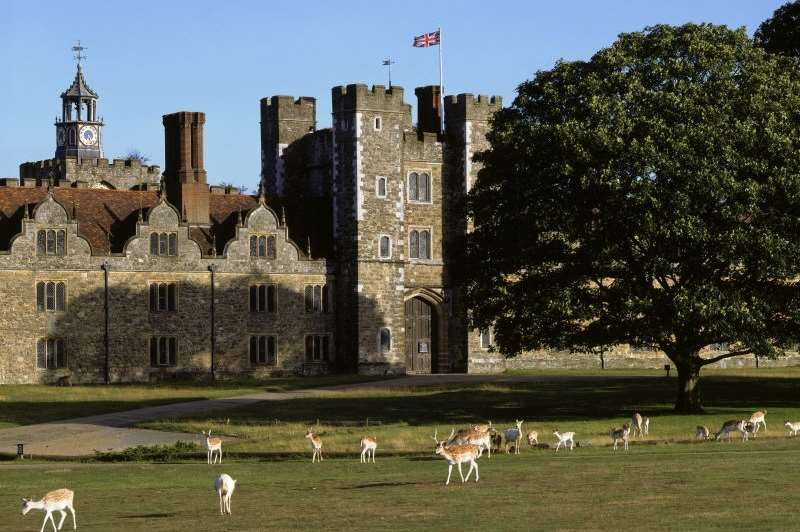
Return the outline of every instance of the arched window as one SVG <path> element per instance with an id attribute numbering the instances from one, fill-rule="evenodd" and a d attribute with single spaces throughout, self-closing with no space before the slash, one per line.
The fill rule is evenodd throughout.
<path id="1" fill-rule="evenodd" d="M 36 302 L 38 311 L 65 311 L 65 284 L 62 282 L 51 282 L 39 281 L 36 287 Z"/>
<path id="2" fill-rule="evenodd" d="M 390 329 L 386 328 L 381 328 L 379 334 L 379 348 L 380 354 L 387 354 L 391 349 L 391 333 Z"/>
<path id="3" fill-rule="evenodd" d="M 266 237 L 261 235 L 258 239 L 258 256 L 261 257 L 265 257 L 266 255 Z"/>
<path id="4" fill-rule="evenodd" d="M 150 251 L 151 255 L 164 256 L 177 256 L 177 233 L 154 233 L 156 232 L 150 234 Z"/>
<path id="5" fill-rule="evenodd" d="M 429 173 L 422 173 L 410 172 L 408 180 L 408 195 L 409 201 L 426 203 L 431 201 L 431 178 Z"/>
<path id="6" fill-rule="evenodd" d="M 409 173 L 408 188 L 408 194 L 409 200 L 414 201 L 419 201 L 419 193 L 418 189 L 419 177 L 416 172 Z"/>
<path id="7" fill-rule="evenodd" d="M 258 255 L 257 248 L 258 250 L 257 241 L 258 240 L 257 236 L 251 236 L 250 239 L 250 256 L 253 257 L 257 257 Z"/>
<path id="8" fill-rule="evenodd" d="M 419 232 L 416 230 L 412 230 L 410 234 L 409 243 L 409 254 L 410 258 L 419 258 Z"/>
<path id="9" fill-rule="evenodd" d="M 66 367 L 66 360 L 63 340 L 59 339 L 45 338 L 41 338 L 37 340 L 36 351 L 37 367 L 41 369 L 53 369 Z"/>
<path id="10" fill-rule="evenodd" d="M 480 331 L 480 349 L 490 349 L 493 343 L 492 332 L 490 329 L 485 329 Z"/>
<path id="11" fill-rule="evenodd" d="M 176 283 L 151 283 L 149 289 L 150 310 L 153 312 L 176 311 L 177 292 Z"/>
<path id="12" fill-rule="evenodd" d="M 431 258 L 430 247 L 430 231 L 424 230 L 419 232 L 419 258 L 422 259 L 426 259 L 426 260 Z"/>
<path id="13" fill-rule="evenodd" d="M 151 255 L 159 255 L 159 237 L 158 233 L 153 232 L 150 236 L 150 251 Z"/>
<path id="14" fill-rule="evenodd" d="M 418 195 L 419 201 L 424 202 L 429 202 L 431 199 L 430 175 L 426 173 L 421 173 L 419 179 L 419 191 Z"/>
<path id="15" fill-rule="evenodd" d="M 56 235 L 54 230 L 47 230 L 47 254 L 55 254 L 56 246 Z"/>
<path id="16" fill-rule="evenodd" d="M 268 236 L 267 239 L 267 244 L 266 255 L 268 259 L 276 259 L 276 240 L 275 236 Z"/>
<path id="17" fill-rule="evenodd" d="M 391 242 L 390 237 L 384 235 L 379 238 L 379 258 L 391 258 Z"/>
<path id="18" fill-rule="evenodd" d="M 329 286 L 327 285 L 306 285 L 304 293 L 305 311 L 308 313 L 328 313 L 330 310 L 330 295 Z"/>
<path id="19" fill-rule="evenodd" d="M 386 177 L 378 176 L 376 183 L 376 196 L 379 198 L 386 198 L 387 193 L 386 192 Z"/>
<path id="20" fill-rule="evenodd" d="M 253 257 L 275 259 L 277 255 L 277 243 L 276 238 L 273 234 L 268 236 L 262 235 L 252 235 L 250 238 L 250 256 Z"/>

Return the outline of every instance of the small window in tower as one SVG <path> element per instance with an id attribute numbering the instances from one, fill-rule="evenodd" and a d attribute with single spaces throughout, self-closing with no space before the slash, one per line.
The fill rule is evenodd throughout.
<path id="1" fill-rule="evenodd" d="M 382 118 L 379 116 L 374 118 L 374 128 L 377 132 L 378 131 L 382 130 Z"/>
<path id="2" fill-rule="evenodd" d="M 386 328 L 381 328 L 379 335 L 379 346 L 380 354 L 387 354 L 391 349 L 391 333 L 390 329 Z"/>
<path id="3" fill-rule="evenodd" d="M 491 348 L 493 344 L 492 331 L 489 329 L 485 329 L 480 331 L 480 348 L 483 349 L 487 349 L 487 350 Z"/>
<path id="4" fill-rule="evenodd" d="M 378 176 L 376 183 L 376 196 L 379 198 L 386 198 L 387 195 L 386 190 L 386 177 L 382 176 Z"/>
<path id="5" fill-rule="evenodd" d="M 384 235 L 379 238 L 379 258 L 391 258 L 391 242 L 390 237 Z"/>

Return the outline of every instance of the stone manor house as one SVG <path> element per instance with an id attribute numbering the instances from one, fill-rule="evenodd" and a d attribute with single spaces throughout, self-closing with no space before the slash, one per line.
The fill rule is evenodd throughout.
<path id="1" fill-rule="evenodd" d="M 487 355 L 491 336 L 466 329 L 466 312 L 452 274 L 458 266 L 458 244 L 468 225 L 461 213 L 465 193 L 477 176 L 472 154 L 487 147 L 485 139 L 490 117 L 502 106 L 500 98 L 463 94 L 445 97 L 442 111 L 438 86 L 418 87 L 416 127 L 402 88 L 354 84 L 332 88 L 332 128 L 316 129 L 315 98 L 275 96 L 260 101 L 262 180 L 259 195 L 243 195 L 234 187 L 209 186 L 204 168 L 204 113 L 182 112 L 164 115 L 165 167 L 147 166 L 136 160 L 109 160 L 103 157 L 103 122 L 97 111 L 98 94 L 89 87 L 79 64 L 73 83 L 62 95 L 61 115 L 55 120 L 56 146 L 54 158 L 21 164 L 19 178 L 0 182 L 0 383 L 52 382 L 69 376 L 73 382 L 140 381 L 186 376 L 353 371 L 370 374 L 470 371 L 470 359 Z"/>

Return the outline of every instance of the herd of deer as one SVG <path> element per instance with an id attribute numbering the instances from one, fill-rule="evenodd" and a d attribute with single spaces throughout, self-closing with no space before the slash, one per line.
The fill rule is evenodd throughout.
<path id="1" fill-rule="evenodd" d="M 457 466 L 462 483 L 467 482 L 474 470 L 476 483 L 479 479 L 477 460 L 486 451 L 490 459 L 492 449 L 499 450 L 505 441 L 505 452 L 518 454 L 523 439 L 522 420 L 516 420 L 515 426 L 499 432 L 491 423 L 474 426 L 456 432 L 454 428 L 445 440 L 438 440 L 438 430 L 434 431 L 433 439 L 436 444 L 435 453 L 448 462 L 448 473 L 445 485 L 449 484 L 453 467 Z M 26 515 L 30 510 L 39 509 L 45 511 L 45 518 L 40 532 L 44 531 L 46 525 L 49 520 L 55 531 L 60 531 L 69 510 L 72 514 L 73 528 L 77 528 L 73 503 L 74 493 L 67 488 L 48 492 L 40 501 L 23 498 L 22 514 Z M 696 439 L 713 439 L 718 441 L 727 435 L 729 442 L 734 433 L 739 432 L 745 441 L 757 433 L 761 425 L 766 430 L 766 410 L 753 413 L 748 421 L 743 419 L 725 421 L 719 431 L 712 433 L 705 425 L 696 426 Z M 611 428 L 609 433 L 615 452 L 620 442 L 627 451 L 632 430 L 634 438 L 649 435 L 650 419 L 638 413 L 633 414 L 630 424 L 625 422 L 621 428 Z M 221 515 L 231 514 L 231 500 L 237 481 L 223 473 L 215 479 L 214 488 L 219 498 Z M 212 436 L 211 430 L 202 432 L 206 440 L 208 464 L 222 463 L 222 439 Z M 375 462 L 377 438 L 365 436 L 360 439 L 361 463 Z M 323 460 L 322 449 L 322 439 L 309 428 L 305 436 L 312 445 L 312 463 Z M 563 446 L 572 450 L 575 445 L 575 432 L 561 432 L 557 428 L 552 432 L 556 439 L 556 452 Z M 796 436 L 800 431 L 800 422 L 784 421 L 790 436 Z M 529 446 L 539 446 L 537 431 L 529 431 L 526 436 Z M 53 512 L 59 512 L 62 517 L 56 527 Z M 465 478 L 461 465 L 469 463 L 469 469 Z"/>

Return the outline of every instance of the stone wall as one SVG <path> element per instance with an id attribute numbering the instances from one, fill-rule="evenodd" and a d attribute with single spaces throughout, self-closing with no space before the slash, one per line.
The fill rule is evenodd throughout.
<path id="1" fill-rule="evenodd" d="M 112 161 L 105 159 L 83 159 L 79 162 L 77 158 L 69 157 L 62 159 L 52 159 L 20 164 L 20 181 L 55 179 L 69 184 L 78 183 L 88 187 L 126 190 L 136 187 L 149 186 L 158 186 L 161 178 L 161 172 L 158 166 L 143 165 L 140 161 L 116 159 Z"/>

